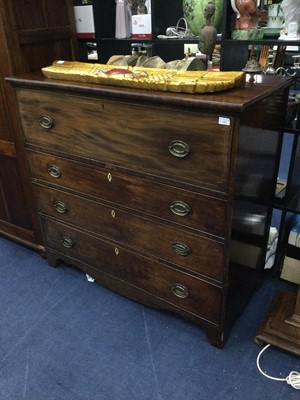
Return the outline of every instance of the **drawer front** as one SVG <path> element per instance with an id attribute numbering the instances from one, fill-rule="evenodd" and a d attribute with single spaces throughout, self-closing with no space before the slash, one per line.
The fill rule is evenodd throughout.
<path id="1" fill-rule="evenodd" d="M 88 158 L 156 175 L 161 175 L 175 182 L 182 182 L 220 191 L 227 192 L 230 163 L 230 155 L 233 119 L 175 109 L 105 100 L 72 95 L 42 92 L 20 89 L 18 93 L 19 104 L 22 117 L 23 129 L 27 142 L 36 145 L 74 155 Z"/>
<path id="2" fill-rule="evenodd" d="M 220 319 L 222 296 L 222 292 L 221 288 L 166 266 L 118 246 L 83 233 L 69 227 L 46 219 L 42 219 L 43 226 L 47 240 L 45 245 L 54 250 L 81 261 L 133 285 L 163 300 L 213 323 L 220 324 Z"/>
<path id="3" fill-rule="evenodd" d="M 50 184 L 92 196 L 108 202 L 119 204 L 123 207 L 134 209 L 166 220 L 217 236 L 225 237 L 229 234 L 230 226 L 226 201 L 213 197 L 198 194 L 147 180 L 126 175 L 107 169 L 95 168 L 91 166 L 42 153 L 28 151 L 28 155 L 32 177 Z"/>
<path id="4" fill-rule="evenodd" d="M 165 224 L 92 201 L 57 190 L 36 185 L 35 190 L 38 201 L 39 211 L 43 214 L 59 219 L 65 223 L 71 224 L 132 248 L 140 252 L 145 253 L 168 262 L 221 281 L 223 277 L 225 258 L 224 244 L 200 235 L 195 235 L 169 225 Z"/>

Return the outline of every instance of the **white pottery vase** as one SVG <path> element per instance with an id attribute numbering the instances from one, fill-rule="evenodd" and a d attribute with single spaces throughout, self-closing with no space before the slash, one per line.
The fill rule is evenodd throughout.
<path id="1" fill-rule="evenodd" d="M 117 39 L 121 39 L 130 37 L 131 32 L 128 11 L 127 1 L 125 0 L 115 0 L 116 2 L 116 10 L 115 31 L 115 36 Z"/>
<path id="2" fill-rule="evenodd" d="M 268 12 L 267 27 L 270 28 L 282 28 L 284 20 L 283 11 L 282 13 L 281 3 L 276 3 L 278 4 L 272 4 L 268 6 Z"/>
<path id="3" fill-rule="evenodd" d="M 205 24 L 204 10 L 206 6 L 209 1 L 213 2 L 215 6 L 215 12 L 212 18 L 212 25 L 216 28 L 218 32 L 220 32 L 222 21 L 223 4 L 223 0 L 183 0 L 183 15 L 187 22 L 189 28 L 194 35 L 198 36 L 200 31 Z"/>

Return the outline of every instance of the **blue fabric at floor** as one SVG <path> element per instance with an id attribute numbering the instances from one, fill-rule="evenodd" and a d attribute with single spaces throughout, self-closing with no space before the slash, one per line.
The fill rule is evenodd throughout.
<path id="1" fill-rule="evenodd" d="M 83 273 L 73 268 L 63 265 L 55 269 L 48 266 L 46 261 L 37 253 L 0 236 L 0 400 L 7 400 L 164 400 L 260 400 L 299 399 L 299 392 L 283 382 L 272 381 L 261 375 L 256 366 L 256 359 L 261 347 L 254 343 L 254 337 L 264 317 L 266 311 L 278 287 L 290 289 L 290 285 L 278 280 L 266 279 L 262 287 L 256 292 L 242 315 L 237 321 L 223 350 L 215 348 L 209 344 L 203 329 L 174 315 L 142 306 L 108 290 L 96 283 L 89 283 Z M 292 370 L 300 371 L 300 358 L 271 347 L 264 354 L 261 360 L 262 367 L 268 374 L 278 377 L 285 377 Z"/>

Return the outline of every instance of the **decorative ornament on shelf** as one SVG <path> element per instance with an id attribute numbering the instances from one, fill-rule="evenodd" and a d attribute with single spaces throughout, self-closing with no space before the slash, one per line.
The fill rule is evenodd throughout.
<path id="1" fill-rule="evenodd" d="M 284 24 L 285 28 L 278 39 L 283 40 L 300 40 L 300 0 L 282 0 L 281 6 L 283 13 L 285 23 Z"/>
<path id="2" fill-rule="evenodd" d="M 129 2 L 128 0 L 115 0 L 116 4 L 116 11 L 115 32 L 115 37 L 118 39 L 122 39 L 127 38 L 131 36 L 131 32 L 130 15 L 131 14 Z"/>
<path id="3" fill-rule="evenodd" d="M 183 0 L 182 6 L 183 8 L 183 14 L 188 24 L 188 26 L 194 35 L 197 36 L 199 35 L 199 32 L 206 23 L 206 19 L 204 15 L 205 8 L 209 0 Z M 215 11 L 211 21 L 212 25 L 216 28 L 219 33 L 221 29 L 222 20 L 223 4 L 223 0 L 212 0 L 215 6 Z"/>
<path id="4" fill-rule="evenodd" d="M 281 3 L 274 3 L 268 6 L 268 7 L 267 28 L 274 29 L 282 28 L 284 21 L 283 11 L 282 10 Z"/>
<path id="5" fill-rule="evenodd" d="M 208 60 L 211 60 L 214 48 L 215 48 L 217 34 L 217 30 L 212 24 L 212 19 L 215 12 L 215 6 L 213 2 L 209 0 L 204 10 L 205 24 L 200 30 L 199 39 L 199 48 L 201 53 L 206 55 Z"/>
<path id="6" fill-rule="evenodd" d="M 281 1 L 276 0 L 276 3 L 275 0 L 274 0 L 272 4 L 268 5 L 267 17 L 266 21 L 268 25 L 260 27 L 264 33 L 264 37 L 267 37 L 278 38 L 283 27 L 284 22 L 284 18 L 283 13 L 281 6 Z"/>
<path id="7" fill-rule="evenodd" d="M 231 5 L 233 10 L 236 14 L 235 30 L 232 33 L 232 38 L 235 39 L 249 40 L 252 39 L 262 39 L 264 34 L 263 30 L 258 29 L 258 9 L 260 4 L 260 0 L 231 0 Z"/>
<path id="8" fill-rule="evenodd" d="M 260 74 L 261 74 L 262 70 L 262 68 L 258 61 L 257 62 L 256 56 L 252 48 L 252 53 L 249 60 L 247 62 L 245 66 L 242 70 L 244 72 L 245 72 L 250 75 L 250 79 L 247 81 L 251 84 L 255 82 L 255 75 Z"/>

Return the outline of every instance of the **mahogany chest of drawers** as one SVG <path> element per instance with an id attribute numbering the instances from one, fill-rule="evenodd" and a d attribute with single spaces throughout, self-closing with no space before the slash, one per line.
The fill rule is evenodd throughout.
<path id="1" fill-rule="evenodd" d="M 144 304 L 174 312 L 201 325 L 206 331 L 210 342 L 219 347 L 223 346 L 233 321 L 242 310 L 262 276 L 272 208 L 272 200 L 276 182 L 281 136 L 280 130 L 284 116 L 289 80 L 277 77 L 262 77 L 259 83 L 250 84 L 221 93 L 198 95 L 174 94 L 50 80 L 37 73 L 8 79 L 15 89 L 32 182 L 43 233 L 47 260 L 53 266 L 62 261 L 76 266 L 107 287 Z"/>

